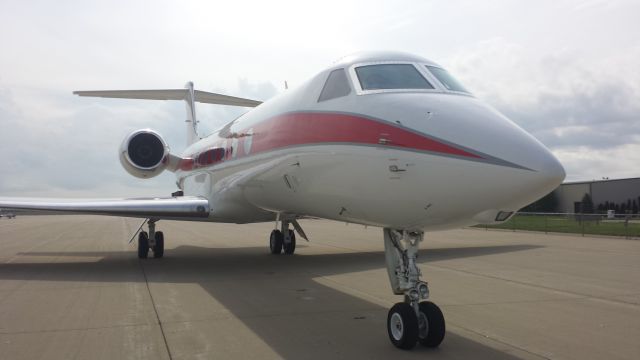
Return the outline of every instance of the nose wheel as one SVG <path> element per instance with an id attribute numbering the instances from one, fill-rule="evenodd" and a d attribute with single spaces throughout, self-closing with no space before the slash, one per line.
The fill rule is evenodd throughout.
<path id="1" fill-rule="evenodd" d="M 437 347 L 443 341 L 445 334 L 445 322 L 443 314 L 439 307 L 435 304 L 429 301 L 424 301 L 419 303 L 419 312 L 420 314 L 418 320 L 419 325 L 418 342 L 422 345 L 428 347 Z"/>
<path id="2" fill-rule="evenodd" d="M 403 349 L 410 349 L 414 347 L 418 340 L 419 328 L 418 319 L 414 310 L 408 303 L 396 303 L 389 311 L 387 319 L 387 324 L 388 334 L 391 341 L 396 347 Z"/>
<path id="3" fill-rule="evenodd" d="M 443 340 L 446 332 L 444 316 L 438 306 L 427 300 L 429 296 L 428 284 L 420 280 L 421 272 L 416 263 L 418 247 L 424 236 L 421 232 L 400 231 L 389 229 L 384 229 L 385 253 L 388 273 L 392 288 L 395 294 L 404 295 L 405 301 L 397 303 L 390 309 L 387 318 L 387 327 L 389 338 L 393 345 L 399 348 L 407 350 L 412 348 L 418 343 L 427 347 L 438 347 Z"/>

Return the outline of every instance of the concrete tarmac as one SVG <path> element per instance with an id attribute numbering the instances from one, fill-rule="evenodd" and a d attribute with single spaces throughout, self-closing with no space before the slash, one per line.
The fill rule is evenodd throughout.
<path id="1" fill-rule="evenodd" d="M 137 260 L 135 243 L 126 243 L 140 220 L 89 216 L 20 216 L 14 220 L 0 220 L 0 359 L 425 359 L 640 359 L 640 240 L 631 240 L 468 229 L 427 234 L 419 260 L 425 278 L 430 282 L 431 299 L 444 310 L 448 331 L 441 348 L 404 351 L 393 348 L 386 334 L 386 312 L 400 298 L 391 293 L 385 268 L 381 229 L 324 221 L 301 222 L 312 242 L 299 241 L 295 256 L 268 255 L 268 236 L 273 224 L 235 225 L 164 221 L 157 225 L 165 233 L 165 259 Z"/>

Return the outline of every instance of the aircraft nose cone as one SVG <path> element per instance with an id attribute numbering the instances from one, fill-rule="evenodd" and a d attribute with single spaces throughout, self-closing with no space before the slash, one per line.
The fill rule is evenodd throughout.
<path id="1" fill-rule="evenodd" d="M 566 176 L 565 169 L 555 156 L 551 156 L 553 157 L 552 165 L 545 169 L 546 174 L 557 186 L 561 184 L 564 180 Z"/>
<path id="2" fill-rule="evenodd" d="M 530 160 L 535 161 L 523 163 L 531 170 L 522 180 L 520 193 L 513 198 L 522 197 L 522 202 L 518 205 L 521 207 L 535 201 L 556 189 L 563 181 L 566 175 L 564 168 L 556 157 L 541 143 L 537 143 L 534 147 L 533 145 L 530 150 L 536 150 Z"/>
<path id="3" fill-rule="evenodd" d="M 551 189 L 550 191 L 554 189 L 561 184 L 564 179 L 565 179 L 566 173 L 562 165 L 559 161 L 550 151 L 545 148 L 546 152 L 544 159 L 540 167 L 537 171 L 539 175 L 540 179 L 541 185 Z"/>

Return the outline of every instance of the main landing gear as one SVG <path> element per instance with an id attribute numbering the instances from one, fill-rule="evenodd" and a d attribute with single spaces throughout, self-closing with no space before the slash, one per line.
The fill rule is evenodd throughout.
<path id="1" fill-rule="evenodd" d="M 437 347 L 445 337 L 445 324 L 444 317 L 440 309 L 433 303 L 427 300 L 429 296 L 429 291 L 427 283 L 420 280 L 421 272 L 417 266 L 416 261 L 419 244 L 424 238 L 424 232 L 416 232 L 396 230 L 385 228 L 384 233 L 385 255 L 388 273 L 393 292 L 398 295 L 404 295 L 404 302 L 396 303 L 389 311 L 387 319 L 387 329 L 390 340 L 397 347 L 403 349 L 411 349 L 418 343 L 428 347 Z"/>
<path id="2" fill-rule="evenodd" d="M 150 220 L 147 222 L 149 231 L 140 231 L 138 235 L 138 258 L 142 259 L 146 259 L 148 257 L 148 253 L 150 249 L 153 251 L 153 258 L 162 258 L 164 253 L 164 237 L 162 231 L 155 231 L 155 222 L 158 220 Z"/>
<path id="3" fill-rule="evenodd" d="M 275 229 L 271 232 L 270 237 L 270 250 L 271 254 L 280 254 L 282 251 L 286 254 L 292 254 L 295 252 L 296 244 L 296 238 L 295 233 L 293 229 L 289 229 L 290 221 L 281 221 L 281 229 Z"/>

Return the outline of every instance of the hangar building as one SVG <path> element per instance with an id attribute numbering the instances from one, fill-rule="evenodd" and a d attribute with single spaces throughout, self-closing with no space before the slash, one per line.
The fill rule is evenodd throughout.
<path id="1" fill-rule="evenodd" d="M 557 212 L 571 213 L 580 212 L 580 205 L 585 194 L 589 194 L 592 200 L 595 211 L 600 205 L 611 204 L 620 206 L 624 204 L 623 209 L 631 210 L 635 207 L 637 213 L 640 205 L 640 178 L 625 178 L 627 179 L 599 180 L 562 183 L 554 192 L 557 202 Z M 619 210 L 615 212 L 626 212 Z"/>

